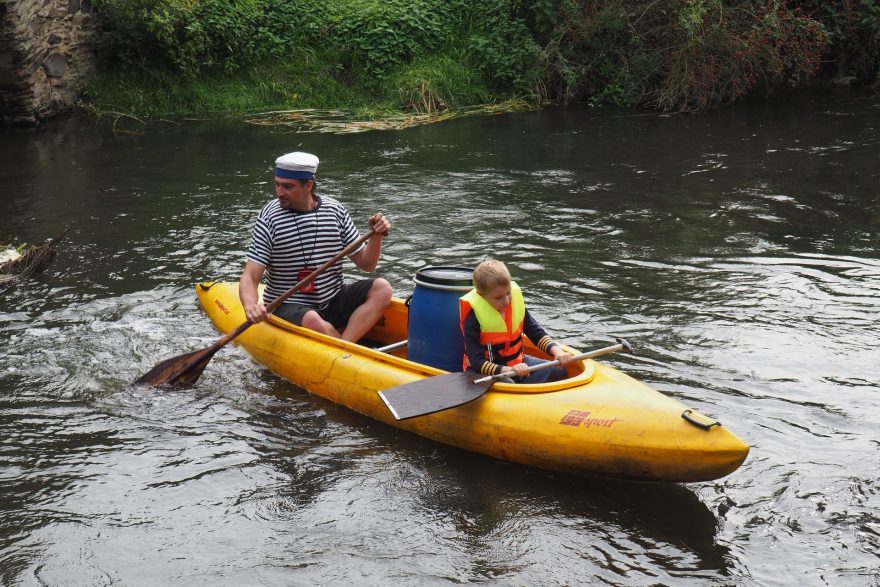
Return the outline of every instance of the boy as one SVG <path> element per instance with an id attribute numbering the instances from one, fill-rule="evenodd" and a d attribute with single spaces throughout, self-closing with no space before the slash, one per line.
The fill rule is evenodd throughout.
<path id="1" fill-rule="evenodd" d="M 560 361 L 561 365 L 569 363 L 573 357 L 552 340 L 525 307 L 520 289 L 512 279 L 507 267 L 501 261 L 488 260 L 478 264 L 473 273 L 474 289 L 460 298 L 460 320 L 465 343 L 464 369 L 487 375 L 506 373 L 519 377 L 518 383 L 540 383 L 567 378 L 566 370 L 561 366 L 528 374 L 528 367 L 540 364 L 546 361 L 523 354 L 523 333 L 542 350 Z"/>

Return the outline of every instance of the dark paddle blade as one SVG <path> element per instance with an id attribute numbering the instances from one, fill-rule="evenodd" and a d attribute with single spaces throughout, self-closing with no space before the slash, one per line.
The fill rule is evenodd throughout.
<path id="1" fill-rule="evenodd" d="M 493 384 L 492 380 L 475 384 L 474 380 L 480 378 L 481 374 L 463 372 L 424 378 L 415 382 L 404 384 L 378 392 L 380 396 L 396 419 L 400 420 L 433 413 L 466 404 L 483 396 Z"/>
<path id="2" fill-rule="evenodd" d="M 219 347 L 212 346 L 208 348 L 170 358 L 162 362 L 136 380 L 134 384 L 141 384 L 167 387 L 192 385 L 198 380 L 209 361 L 217 351 Z"/>

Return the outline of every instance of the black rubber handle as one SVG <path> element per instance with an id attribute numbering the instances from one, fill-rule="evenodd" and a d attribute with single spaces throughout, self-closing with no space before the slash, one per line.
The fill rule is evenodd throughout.
<path id="1" fill-rule="evenodd" d="M 699 421 L 695 419 L 689 414 L 693 411 L 689 409 L 684 411 L 681 415 L 681 417 L 691 424 L 692 424 L 704 430 L 708 430 L 715 426 L 721 426 L 721 422 L 717 421 L 707 424 Z"/>

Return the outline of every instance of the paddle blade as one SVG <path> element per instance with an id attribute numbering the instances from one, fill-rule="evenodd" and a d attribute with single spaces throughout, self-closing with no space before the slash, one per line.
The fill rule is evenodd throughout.
<path id="1" fill-rule="evenodd" d="M 205 367 L 218 349 L 214 347 L 209 348 L 173 357 L 162 362 L 136 380 L 135 384 L 171 387 L 185 387 L 194 384 L 201 375 Z"/>
<path id="2" fill-rule="evenodd" d="M 378 392 L 380 396 L 396 419 L 401 420 L 424 415 L 466 404 L 483 396 L 495 381 L 488 381 L 476 384 L 474 380 L 482 376 L 478 374 L 465 372 L 429 377 L 410 383 L 404 384 Z"/>

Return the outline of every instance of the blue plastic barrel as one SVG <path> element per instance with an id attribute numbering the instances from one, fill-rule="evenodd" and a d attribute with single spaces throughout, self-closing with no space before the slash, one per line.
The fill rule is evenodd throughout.
<path id="1" fill-rule="evenodd" d="M 459 298 L 472 289 L 472 268 L 457 266 L 429 266 L 418 270 L 414 279 L 416 286 L 409 302 L 408 333 L 408 346 L 407 359 L 452 372 L 461 371 L 464 352 L 464 343 L 460 327 L 459 306 Z"/>

